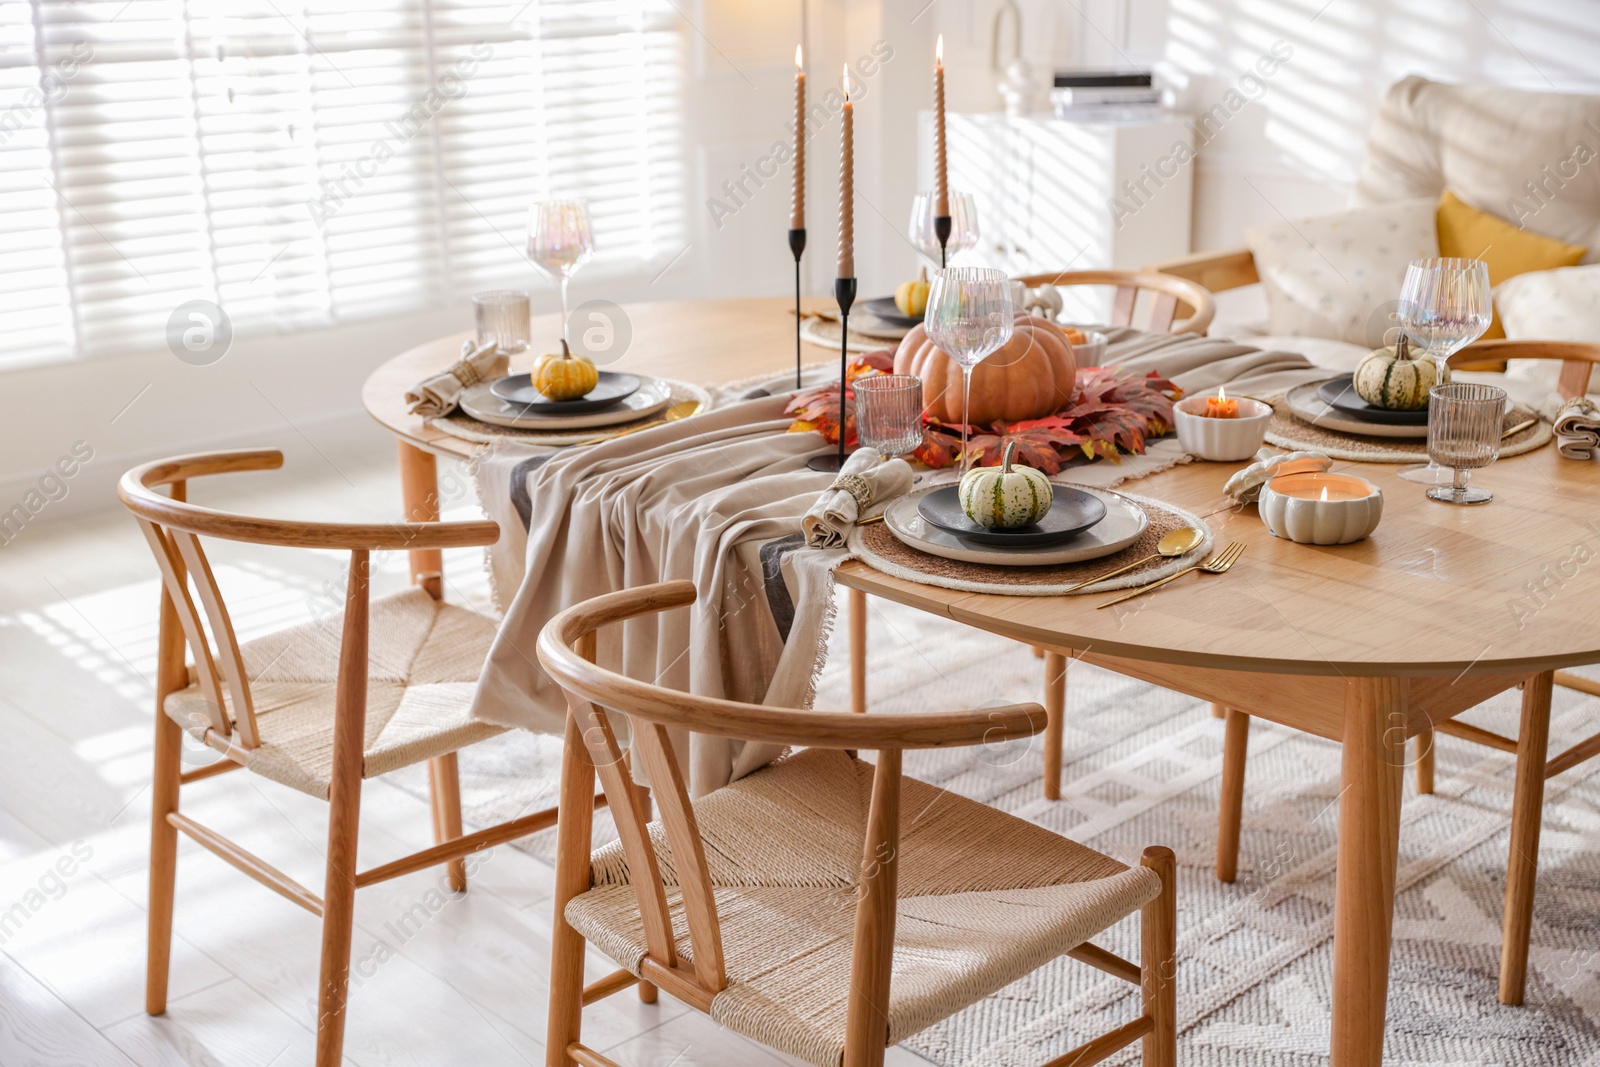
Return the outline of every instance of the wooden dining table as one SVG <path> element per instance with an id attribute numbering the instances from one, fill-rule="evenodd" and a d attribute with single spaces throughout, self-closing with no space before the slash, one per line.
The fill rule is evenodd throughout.
<path id="1" fill-rule="evenodd" d="M 1382 1063 L 1403 782 L 1409 741 L 1504 690 L 1522 686 L 1524 727 L 1548 721 L 1553 670 L 1600 662 L 1600 463 L 1565 460 L 1549 445 L 1474 472 L 1473 482 L 1494 492 L 1493 503 L 1467 508 L 1430 501 L 1422 486 L 1399 479 L 1395 465 L 1339 463 L 1333 467 L 1374 481 L 1385 495 L 1383 520 L 1369 539 L 1345 546 L 1305 546 L 1272 537 L 1252 506 L 1236 505 L 1222 487 L 1239 465 L 1195 462 L 1137 481 L 1137 492 L 1204 516 L 1218 543 L 1243 542 L 1244 555 L 1227 574 L 1190 576 L 1113 608 L 1099 611 L 1100 595 L 1021 597 L 959 592 L 891 577 L 857 560 L 842 564 L 835 577 L 854 594 L 882 597 L 1124 675 L 1228 706 L 1341 744 L 1330 1059 L 1336 1067 L 1372 1067 Z M 618 367 L 710 383 L 793 367 L 794 333 L 787 300 L 687 302 L 630 306 L 635 341 Z M 433 455 L 467 456 L 478 446 L 446 436 L 405 413 L 399 397 L 408 385 L 455 359 L 460 336 L 419 346 L 384 365 L 366 383 L 367 410 L 400 438 L 407 509 L 415 519 L 436 518 Z M 1508 883 L 1530 894 L 1536 870 L 1538 827 L 1536 814 L 1514 823 Z M 413 560 L 419 581 L 438 573 L 438 561 Z"/>

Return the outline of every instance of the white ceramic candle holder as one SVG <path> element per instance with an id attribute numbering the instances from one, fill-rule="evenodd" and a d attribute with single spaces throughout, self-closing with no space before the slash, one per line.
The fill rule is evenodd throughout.
<path id="1" fill-rule="evenodd" d="M 1273 410 L 1270 405 L 1248 398 L 1236 398 L 1238 416 L 1234 418 L 1217 418 L 1204 416 L 1208 396 L 1197 395 L 1180 400 L 1174 407 L 1179 442 L 1187 452 L 1203 460 L 1228 462 L 1249 459 L 1261 448 Z"/>
<path id="2" fill-rule="evenodd" d="M 1383 504 L 1382 491 L 1371 482 L 1358 477 L 1315 470 L 1301 470 L 1276 475 L 1262 487 L 1258 503 L 1259 513 L 1272 535 L 1302 544 L 1331 545 L 1352 543 L 1368 536 L 1379 525 Z"/>

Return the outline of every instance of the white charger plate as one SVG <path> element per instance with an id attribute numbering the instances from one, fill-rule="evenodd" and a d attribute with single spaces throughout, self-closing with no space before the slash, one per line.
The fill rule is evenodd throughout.
<path id="1" fill-rule="evenodd" d="M 1120 494 L 1107 490 L 1066 483 L 1052 483 L 1094 495 L 1106 504 L 1107 516 L 1094 526 L 1063 543 L 1033 548 L 1008 548 L 979 545 L 932 526 L 921 517 L 917 508 L 920 497 L 940 486 L 933 486 L 913 492 L 892 502 L 884 512 L 885 524 L 895 537 L 912 548 L 937 556 L 958 561 L 1005 566 L 1030 566 L 1053 565 L 1097 559 L 1116 553 L 1136 541 L 1148 525 L 1149 519 L 1143 508 Z"/>
<path id="2" fill-rule="evenodd" d="M 1296 386 L 1286 394 L 1284 401 L 1292 413 L 1301 419 L 1323 429 L 1378 438 L 1420 440 L 1427 438 L 1427 425 L 1413 426 L 1377 423 L 1357 419 L 1340 412 L 1322 400 L 1317 394 L 1321 381 Z"/>
<path id="3" fill-rule="evenodd" d="M 661 380 L 640 376 L 640 388 L 610 408 L 585 414 L 559 415 L 538 415 L 527 413 L 524 406 L 506 401 L 494 395 L 491 382 L 481 382 L 464 390 L 460 398 L 460 407 L 471 417 L 492 425 L 529 430 L 570 430 L 606 427 L 636 421 L 654 415 L 668 406 L 672 399 L 671 388 Z"/>

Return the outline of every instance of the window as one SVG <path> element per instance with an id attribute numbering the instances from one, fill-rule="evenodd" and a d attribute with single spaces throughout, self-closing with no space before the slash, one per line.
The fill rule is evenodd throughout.
<path id="1" fill-rule="evenodd" d="M 684 57 L 676 16 L 667 0 L 300 0 L 187 0 L 120 0 L 69 4 L 7 0 L 0 13 L 0 366 L 162 346 L 172 309 L 191 298 L 221 303 L 238 333 L 302 329 L 456 301 L 478 288 L 533 284 L 524 249 L 528 205 L 547 196 L 588 196 L 602 258 L 612 269 L 648 275 L 682 251 L 686 226 L 679 120 Z"/>

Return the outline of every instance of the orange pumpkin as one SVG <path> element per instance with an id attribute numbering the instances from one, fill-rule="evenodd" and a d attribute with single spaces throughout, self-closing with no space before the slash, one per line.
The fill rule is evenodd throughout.
<path id="1" fill-rule="evenodd" d="M 1068 405 L 1074 392 L 1076 362 L 1070 341 L 1060 327 L 1046 319 L 1018 314 L 1012 338 L 973 369 L 968 420 L 975 424 L 1010 422 L 1046 416 Z M 901 341 L 893 361 L 895 374 L 914 374 L 922 380 L 923 402 L 929 414 L 948 424 L 962 421 L 962 374 L 960 366 L 931 342 L 922 324 L 915 325 Z"/>

